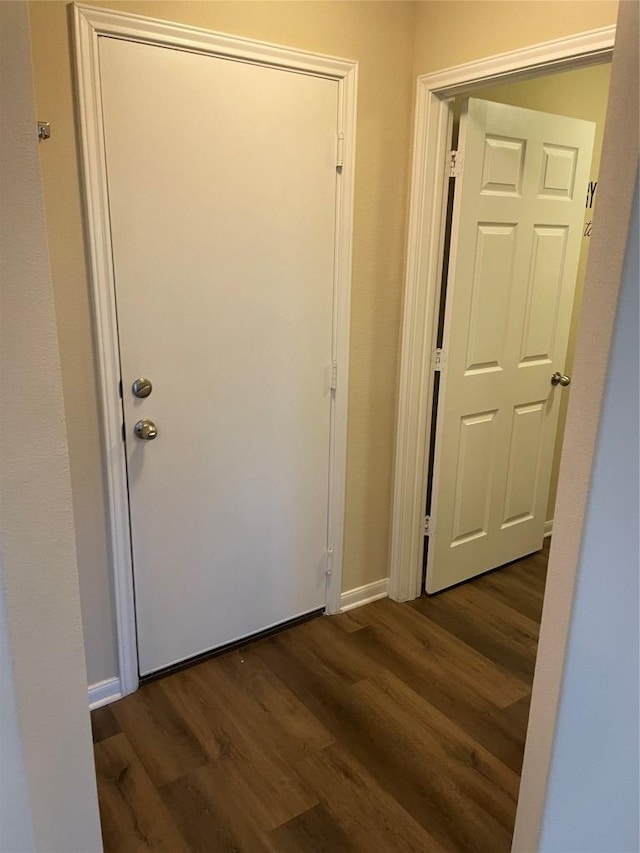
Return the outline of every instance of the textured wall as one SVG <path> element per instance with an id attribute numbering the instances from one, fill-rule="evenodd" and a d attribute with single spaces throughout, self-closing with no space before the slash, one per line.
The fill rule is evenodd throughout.
<path id="1" fill-rule="evenodd" d="M 638 721 L 640 660 L 638 556 L 639 552 L 638 445 L 639 410 L 638 389 L 639 242 L 638 237 L 638 191 L 636 183 L 635 213 L 630 226 L 626 266 L 622 284 L 587 514 L 563 684 L 563 689 L 540 847 L 541 851 L 572 853 L 640 850 L 638 807 L 640 796 L 638 757 L 640 753 Z M 592 746 L 597 731 L 597 749 Z"/>
<path id="2" fill-rule="evenodd" d="M 86 689 L 86 677 L 62 392 L 37 145 L 26 3 L 2 2 L 0 6 L 2 144 L 0 148 L 1 211 L 0 228 L 0 262 L 2 270 L 0 297 L 2 380 L 0 390 L 0 505 L 2 514 L 0 632 L 3 644 L 0 737 L 2 752 L 1 802 L 12 809 L 11 821 L 3 824 L 2 850 L 56 853 L 91 853 L 102 849 L 101 845 Z M 5 800 L 2 790 L 7 782 L 11 787 L 10 799 Z M 19 775 L 7 781 L 5 773 L 13 771 Z M 16 743 L 18 725 L 23 745 Z"/>
<path id="3" fill-rule="evenodd" d="M 0 742 L 2 746 L 2 760 L 0 764 L 0 850 L 16 853 L 29 853 L 35 848 L 33 820 L 19 722 L 15 679 L 11 657 L 10 636 L 7 622 L 3 587 L 0 583 L 0 694 L 1 700 L 0 725 Z"/>
<path id="4" fill-rule="evenodd" d="M 633 409 L 633 396 L 637 394 L 637 363 L 631 351 L 620 354 L 617 340 L 613 347 L 616 381 L 630 368 L 635 371 L 635 381 L 629 389 L 629 408 L 619 410 L 620 396 L 607 398 L 616 408 L 611 419 L 603 404 L 609 381 L 609 356 L 625 252 L 637 252 L 637 233 L 630 236 L 629 228 L 638 162 L 638 3 L 621 2 L 601 162 L 599 195 L 585 283 L 581 321 L 576 348 L 572 393 L 567 416 L 566 441 L 560 469 L 554 532 L 549 565 L 513 848 L 514 853 L 528 853 L 539 848 L 540 824 L 547 795 L 547 776 L 553 751 L 564 750 L 588 719 L 590 723 L 589 739 L 582 738 L 583 760 L 591 762 L 587 771 L 574 755 L 555 800 L 548 798 L 547 813 L 555 812 L 565 830 L 592 849 L 581 832 L 607 813 L 607 822 L 614 811 L 602 800 L 571 801 L 571 811 L 564 811 L 572 791 L 593 778 L 592 796 L 599 797 L 601 779 L 611 772 L 610 760 L 627 735 L 630 762 L 635 758 L 632 737 L 637 735 L 637 696 L 635 732 L 628 730 L 628 710 L 618 706 L 629 685 L 621 691 L 620 671 L 625 679 L 632 671 L 638 640 L 629 640 L 629 608 L 637 604 L 638 551 L 633 546 L 633 534 L 637 529 L 637 512 L 622 490 L 603 475 L 600 460 L 593 466 L 597 445 L 612 460 L 612 444 L 618 444 L 617 417 Z M 620 430 L 620 477 L 637 481 L 637 422 Z M 623 327 L 622 347 L 634 347 L 633 336 Z M 580 656 L 591 648 L 588 666 L 580 666 Z M 555 731 L 559 701 L 563 732 Z M 593 516 L 589 506 L 590 495 L 597 485 Z M 571 703 L 571 715 L 564 717 L 565 696 Z M 585 628 L 593 645 L 583 646 Z M 563 667 L 568 649 L 567 671 L 563 682 Z M 615 731 L 620 719 L 623 723 L 620 733 Z M 604 430 L 598 430 L 602 414 Z M 636 434 L 629 439 L 628 427 Z M 577 581 L 578 597 L 573 601 Z M 565 849 L 561 842 L 554 850 Z"/>
<path id="5" fill-rule="evenodd" d="M 602 142 L 608 97 L 611 64 L 607 63 L 502 86 L 496 86 L 474 91 L 473 96 L 531 109 L 593 121 L 596 125 L 596 131 L 590 181 L 598 181 Z M 582 245 L 577 275 L 573 314 L 564 371 L 572 375 L 575 349 L 590 241 L 590 236 L 583 236 Z M 565 391 L 562 396 L 558 427 L 558 436 L 554 457 L 547 514 L 547 519 L 553 519 L 564 428 L 570 394 Z M 592 220 L 595 209 L 595 201 L 593 208 L 585 209 L 585 225 Z"/>
<path id="6" fill-rule="evenodd" d="M 415 8 L 413 3 L 391 2 L 149 2 L 100 3 L 106 6 L 358 60 L 359 73 L 353 285 L 344 589 L 386 577 L 398 350 L 401 304 L 408 158 L 412 101 L 412 54 Z M 90 683 L 114 675 L 116 664 L 113 630 L 113 604 L 107 564 L 104 487 L 101 465 L 88 287 L 84 256 L 73 110 L 67 12 L 64 1 L 30 3 L 38 115 L 52 121 L 52 137 L 40 150 L 43 173 L 68 427 L 79 564 Z"/>

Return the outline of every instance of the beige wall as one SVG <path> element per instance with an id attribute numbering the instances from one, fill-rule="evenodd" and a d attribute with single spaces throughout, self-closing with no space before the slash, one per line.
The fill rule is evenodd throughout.
<path id="1" fill-rule="evenodd" d="M 561 2 L 289 2 L 205 2 L 139 1 L 96 4 L 360 60 L 354 251 L 344 586 L 345 590 L 387 576 L 387 567 L 407 194 L 414 74 L 615 22 L 616 0 Z M 52 139 L 40 146 L 64 381 L 82 594 L 90 683 L 112 676 L 116 670 L 113 612 L 106 546 L 105 509 L 89 304 L 81 229 L 81 211 L 74 129 L 67 14 L 63 0 L 34 2 L 31 7 L 36 94 L 39 116 L 52 122 Z"/>
<path id="2" fill-rule="evenodd" d="M 611 64 L 607 63 L 504 86 L 496 86 L 474 91 L 472 96 L 523 107 L 596 122 L 596 131 L 590 181 L 598 181 L 603 132 L 608 98 Z M 571 376 L 573 367 L 576 337 L 581 308 L 585 274 L 590 242 L 590 236 L 583 236 L 576 285 L 576 289 L 565 371 Z M 558 474 L 567 409 L 570 393 L 563 392 L 559 417 L 558 436 L 554 457 L 547 515 L 547 519 L 553 519 L 557 488 Z M 592 220 L 596 202 L 592 208 L 585 210 L 585 224 Z"/>
<path id="3" fill-rule="evenodd" d="M 448 67 L 615 23 L 617 11 L 617 0 L 434 0 L 417 3 L 415 54 L 414 70 L 416 75 L 432 72 Z"/>
<path id="4" fill-rule="evenodd" d="M 37 143 L 27 8 L 26 3 L 0 2 L 0 121 L 1 125 L 0 166 L 0 365 L 2 370 L 0 389 L 0 645 L 0 850 L 9 853 L 95 853 L 102 850 L 86 688 L 86 674 L 62 390 Z"/>

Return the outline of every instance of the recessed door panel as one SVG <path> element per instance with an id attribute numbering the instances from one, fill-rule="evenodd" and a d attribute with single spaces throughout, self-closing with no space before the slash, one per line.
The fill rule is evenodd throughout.
<path id="1" fill-rule="evenodd" d="M 564 279 L 565 260 L 568 235 L 568 228 L 564 226 L 547 226 L 535 225 L 533 231 L 533 246 L 531 256 L 531 267 L 528 282 L 527 302 L 520 364 L 531 363 L 551 362 L 554 351 Z"/>
<path id="2" fill-rule="evenodd" d="M 460 425 L 459 448 L 455 494 L 455 505 L 452 543 L 452 547 L 487 535 L 489 516 L 490 497 L 492 484 L 492 461 L 495 436 L 495 411 L 466 416 L 461 419 Z"/>
<path id="3" fill-rule="evenodd" d="M 541 198 L 555 198 L 569 201 L 573 199 L 578 153 L 577 148 L 546 143 L 543 147 L 543 155 L 539 194 Z"/>
<path id="4" fill-rule="evenodd" d="M 467 373 L 502 369 L 504 364 L 504 350 L 506 339 L 516 234 L 516 226 L 509 223 L 479 223 L 477 231 L 468 341 Z"/>
<path id="5" fill-rule="evenodd" d="M 544 414 L 545 400 L 528 405 L 521 405 L 514 407 L 511 428 L 505 502 L 504 506 L 502 528 L 535 518 L 536 499 L 539 482 L 540 464 L 540 454 L 544 432 Z"/>
<path id="6" fill-rule="evenodd" d="M 485 152 L 482 179 L 481 193 L 485 195 L 506 195 L 517 196 L 521 195 L 526 145 L 525 140 L 487 135 L 485 142 Z"/>

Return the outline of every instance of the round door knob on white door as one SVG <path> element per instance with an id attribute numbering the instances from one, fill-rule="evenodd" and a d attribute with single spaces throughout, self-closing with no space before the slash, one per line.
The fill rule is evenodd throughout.
<path id="1" fill-rule="evenodd" d="M 551 384 L 555 386 L 559 384 L 564 387 L 569 386 L 571 382 L 571 378 L 570 377 L 559 372 L 555 372 L 551 378 Z"/>
<path id="2" fill-rule="evenodd" d="M 158 431 L 155 424 L 150 420 L 145 418 L 138 421 L 134 427 L 134 432 L 137 437 L 142 440 L 152 440 L 156 438 L 158 434 Z"/>

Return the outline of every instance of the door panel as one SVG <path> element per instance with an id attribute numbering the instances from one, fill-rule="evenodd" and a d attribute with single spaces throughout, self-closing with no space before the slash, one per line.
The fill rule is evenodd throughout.
<path id="1" fill-rule="evenodd" d="M 432 593 L 535 551 L 541 547 L 558 414 L 560 388 L 549 383 L 553 372 L 564 368 L 582 231 L 584 196 L 592 155 L 594 127 L 591 123 L 469 98 L 461 116 L 458 159 L 464 166 L 455 193 L 436 434 L 432 508 L 427 560 L 426 590 Z"/>
<path id="2" fill-rule="evenodd" d="M 100 39 L 100 57 L 109 195 L 122 372 L 140 672 L 145 674 L 324 606 L 327 536 L 336 180 L 335 157 L 339 84 L 328 79 L 209 56 L 113 39 Z M 156 440 L 143 442 L 134 436 L 134 423 L 149 417 L 159 428 Z M 132 381 L 145 375 L 154 383 L 151 396 L 138 400 L 131 392 Z"/>
<path id="3" fill-rule="evenodd" d="M 520 523 L 534 517 L 538 484 L 544 422 L 544 400 L 533 404 L 514 407 L 510 438 L 508 471 L 502 527 Z"/>
<path id="4" fill-rule="evenodd" d="M 550 363 L 558 330 L 559 312 L 563 293 L 564 271 L 568 233 L 567 226 L 544 227 L 534 225 L 532 256 L 521 354 L 520 367 L 528 363 Z"/>
<path id="5" fill-rule="evenodd" d="M 455 509 L 452 546 L 456 546 L 474 539 L 487 535 L 489 496 L 491 490 L 492 470 L 492 461 L 495 437 L 495 420 L 496 412 L 492 411 L 461 418 L 455 499 Z"/>
<path id="6" fill-rule="evenodd" d="M 495 224 L 483 223 L 478 226 L 475 263 L 469 318 L 468 349 L 466 375 L 503 369 L 509 312 L 510 285 L 513 272 L 513 260 L 516 238 L 515 226 L 508 224 Z"/>

